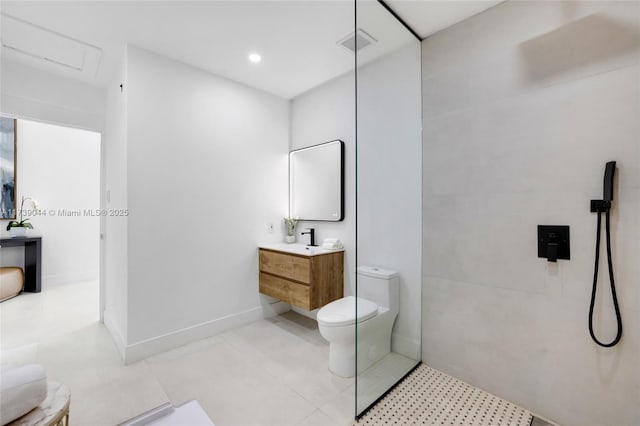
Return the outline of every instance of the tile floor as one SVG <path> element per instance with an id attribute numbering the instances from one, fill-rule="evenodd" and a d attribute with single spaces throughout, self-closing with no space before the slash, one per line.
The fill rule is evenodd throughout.
<path id="1" fill-rule="evenodd" d="M 490 425 L 495 426 L 530 426 L 533 416 L 530 412 L 514 404 L 472 386 L 439 371 L 422 364 L 353 425 L 355 426 L 384 425 L 456 425 L 465 426 L 469 425 L 480 426 Z"/>
<path id="2" fill-rule="evenodd" d="M 419 361 L 392 352 L 358 376 L 357 391 L 356 399 L 357 403 L 356 407 L 359 414 L 366 409 L 397 382 L 416 366 Z"/>
<path id="3" fill-rule="evenodd" d="M 42 293 L 23 293 L 18 296 L 0 304 L 0 349 L 28 345 L 49 340 L 57 336 L 81 329 L 96 323 L 99 318 L 99 288 L 97 280 L 70 284 L 45 287 Z"/>
<path id="4" fill-rule="evenodd" d="M 128 366 L 123 364 L 107 330 L 98 321 L 98 286 L 96 282 L 56 286 L 37 294 L 25 294 L 0 304 L 0 362 L 26 363 L 35 362 L 45 365 L 49 379 L 65 383 L 72 389 L 71 424 L 75 426 L 115 425 L 167 402 L 177 406 L 196 399 L 215 425 L 320 425 L 325 426 L 352 425 L 355 402 L 355 380 L 339 378 L 328 371 L 328 344 L 319 334 L 316 322 L 293 312 L 252 324 L 157 355 Z M 463 415 L 485 414 L 500 405 L 500 414 L 512 415 L 510 404 L 423 365 L 418 370 L 430 377 L 425 383 L 413 382 L 414 390 L 400 386 L 379 403 L 379 407 L 363 418 L 359 424 L 402 424 L 410 419 L 398 411 L 402 405 L 384 406 L 394 394 L 412 406 L 415 424 L 432 424 L 431 420 L 446 420 L 443 415 Z M 392 371 L 408 371 L 415 362 L 393 354 L 362 375 L 359 385 L 364 390 L 380 387 Z M 361 392 L 358 401 L 360 406 L 377 395 Z M 466 396 L 479 407 L 469 406 L 461 400 Z M 426 404 L 424 411 L 414 409 Z M 530 419 L 518 416 L 517 421 Z"/>
<path id="5" fill-rule="evenodd" d="M 97 320 L 97 283 L 80 283 L 57 286 L 38 294 L 24 294 L 0 305 L 0 347 L 2 351 L 2 362 L 38 362 L 45 366 L 49 378 L 67 384 L 72 391 L 71 424 L 75 426 L 115 425 L 168 401 L 177 406 L 196 398 L 216 425 L 348 425 L 352 422 L 355 403 L 353 379 L 342 379 L 328 372 L 328 345 L 318 333 L 316 322 L 292 313 L 261 321 L 158 355 L 128 366 L 123 365 L 107 330 Z"/>
<path id="6" fill-rule="evenodd" d="M 151 422 L 146 426 L 182 426 L 189 425 L 214 426 L 214 425 L 196 400 L 194 400 L 178 407 L 174 407 L 174 411 L 169 414 Z"/>

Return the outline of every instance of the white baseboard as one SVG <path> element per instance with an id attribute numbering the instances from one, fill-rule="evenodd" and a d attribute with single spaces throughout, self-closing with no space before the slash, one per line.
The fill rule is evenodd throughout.
<path id="1" fill-rule="evenodd" d="M 121 331 L 113 319 L 109 311 L 105 309 L 103 313 L 103 322 L 105 326 L 110 333 L 114 342 L 123 361 L 126 360 L 126 347 L 125 340 Z"/>
<path id="2" fill-rule="evenodd" d="M 406 356 L 412 359 L 421 360 L 422 356 L 421 349 L 421 345 L 420 341 L 415 341 L 400 335 L 396 333 L 392 333 L 391 344 L 391 349 L 392 351 Z"/>
<path id="3" fill-rule="evenodd" d="M 42 277 L 42 285 L 46 287 L 51 286 L 55 286 L 63 284 L 69 284 L 83 282 L 95 282 L 99 280 L 99 276 L 94 274 L 89 274 L 87 275 L 76 275 L 72 276 L 66 275 L 47 275 Z"/>
<path id="4" fill-rule="evenodd" d="M 291 308 L 287 304 L 279 301 L 274 303 L 264 303 L 258 307 L 175 331 L 149 339 L 141 341 L 125 346 L 124 355 L 125 364 L 130 364 L 156 354 L 164 352 L 184 345 L 194 341 L 210 337 L 252 322 L 271 317 L 287 311 Z"/>

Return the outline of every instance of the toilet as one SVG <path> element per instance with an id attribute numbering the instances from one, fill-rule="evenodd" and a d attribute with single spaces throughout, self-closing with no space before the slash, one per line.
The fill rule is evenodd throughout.
<path id="1" fill-rule="evenodd" d="M 330 343 L 329 368 L 333 374 L 343 377 L 353 377 L 356 373 L 356 352 L 358 373 L 364 371 L 390 352 L 391 332 L 399 310 L 399 276 L 396 271 L 361 265 L 357 270 L 357 297 L 348 296 L 325 305 L 318 312 L 317 317 L 320 334 Z M 356 349 L 356 323 L 357 325 L 357 352 Z"/>

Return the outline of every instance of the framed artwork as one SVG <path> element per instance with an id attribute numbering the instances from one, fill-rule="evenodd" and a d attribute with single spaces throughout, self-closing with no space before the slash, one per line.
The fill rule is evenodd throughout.
<path id="1" fill-rule="evenodd" d="M 16 119 L 4 117 L 0 117 L 0 182 L 1 186 L 0 205 L 0 219 L 16 219 Z"/>

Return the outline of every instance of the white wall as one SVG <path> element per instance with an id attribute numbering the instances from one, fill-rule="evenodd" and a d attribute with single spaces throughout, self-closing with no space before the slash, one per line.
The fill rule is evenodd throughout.
<path id="1" fill-rule="evenodd" d="M 105 92 L 102 87 L 86 84 L 19 64 L 3 59 L 0 66 L 0 109 L 4 115 L 30 119 L 73 127 L 99 131 L 103 129 L 105 108 Z"/>
<path id="2" fill-rule="evenodd" d="M 316 229 L 316 239 L 319 245 L 326 238 L 340 238 L 345 245 L 344 286 L 345 296 L 355 294 L 355 127 L 355 104 L 354 100 L 355 86 L 354 73 L 352 72 L 324 84 L 291 100 L 291 130 L 290 149 L 292 150 L 338 139 L 345 143 L 345 205 L 344 220 L 340 222 L 322 222 L 302 221 L 298 223 L 296 230 L 298 243 L 308 244 L 308 236 L 299 234 L 309 227 Z"/>
<path id="3" fill-rule="evenodd" d="M 99 216 L 86 215 L 84 209 L 100 209 L 100 133 L 23 120 L 17 120 L 17 208 L 22 196 L 35 198 L 41 205 L 42 215 L 32 217 L 30 221 L 34 227 L 28 234 L 43 236 L 42 257 L 42 283 L 43 287 L 62 283 L 97 280 L 99 275 L 99 243 L 100 221 Z M 23 249 L 2 249 L 2 266 L 23 265 Z M 32 202 L 26 201 L 25 210 L 32 210 Z M 5 220 L 0 234 L 7 236 Z"/>
<path id="4" fill-rule="evenodd" d="M 358 262 L 363 265 L 371 265 L 396 270 L 400 273 L 400 310 L 393 329 L 392 350 L 415 359 L 420 359 L 421 355 L 421 284 L 422 208 L 421 197 L 422 171 L 420 75 L 420 45 L 417 41 L 358 70 L 358 181 L 357 187 L 358 221 Z"/>
<path id="5" fill-rule="evenodd" d="M 417 43 L 358 69 L 358 84 L 359 129 L 358 156 L 358 260 L 360 264 L 377 266 L 398 270 L 401 274 L 401 309 L 394 329 L 393 350 L 418 359 L 420 355 L 421 211 L 420 64 L 419 47 Z M 345 221 L 336 223 L 318 222 L 300 222 L 298 232 L 309 225 L 317 230 L 319 241 L 328 237 L 341 238 L 345 244 L 345 295 L 355 294 L 356 243 L 355 236 L 356 191 L 355 180 L 355 88 L 354 74 L 350 73 L 324 84 L 294 99 L 291 104 L 291 148 L 295 149 L 337 139 L 345 140 Z"/>
<path id="6" fill-rule="evenodd" d="M 426 39 L 423 43 L 424 160 L 424 225 L 423 358 L 424 362 L 565 425 L 640 425 L 640 262 L 640 67 L 640 2 L 505 2 L 460 24 Z M 604 163 L 616 159 L 619 167 L 612 230 L 615 272 L 624 325 L 623 340 L 613 349 L 600 348 L 590 339 L 587 323 L 593 268 L 596 216 L 589 212 L 589 200 L 601 197 Z M 565 224 L 571 227 L 571 260 L 552 264 L 537 258 L 536 225 L 541 224 Z M 604 259 L 601 268 L 596 328 L 601 340 L 610 340 L 616 334 Z"/>
<path id="7" fill-rule="evenodd" d="M 103 270 L 103 317 L 105 325 L 112 335 L 122 356 L 126 357 L 125 349 L 127 340 L 128 256 L 128 216 L 107 216 L 104 221 Z M 126 92 L 120 89 L 120 84 L 126 85 L 126 56 L 123 50 L 123 58 L 118 79 L 107 86 L 107 96 L 103 151 L 103 165 L 105 186 L 103 204 L 107 209 L 124 210 L 128 209 L 127 195 Z"/>
<path id="8" fill-rule="evenodd" d="M 281 233 L 268 234 L 267 223 L 280 223 L 287 209 L 288 101 L 140 49 L 130 46 L 127 51 L 126 112 L 126 145 L 128 220 L 128 285 L 126 342 L 132 352 L 141 356 L 157 343 L 171 345 L 185 343 L 181 336 L 202 337 L 232 317 L 242 321 L 253 320 L 262 315 L 261 298 L 258 292 L 257 244 L 281 240 Z"/>

